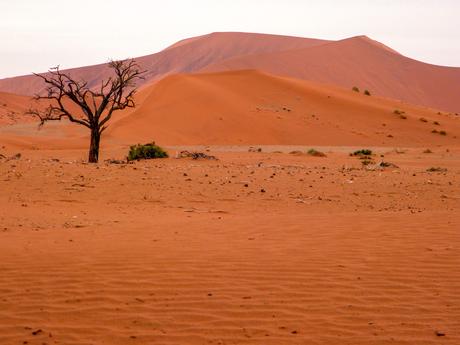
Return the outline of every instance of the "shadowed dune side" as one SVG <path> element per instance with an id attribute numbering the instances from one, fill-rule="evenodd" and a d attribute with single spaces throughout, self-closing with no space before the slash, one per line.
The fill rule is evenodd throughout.
<path id="1" fill-rule="evenodd" d="M 234 71 L 230 72 L 189 75 L 176 75 L 168 77 L 142 91 L 143 102 L 131 113 L 114 122 L 107 132 L 110 137 L 129 142 L 155 140 L 164 144 L 274 144 L 278 145 L 301 144 L 332 145 L 381 145 L 385 146 L 406 145 L 423 145 L 427 142 L 442 144 L 454 143 L 458 141 L 454 136 L 460 134 L 460 125 L 455 116 L 439 115 L 437 111 L 405 104 L 392 100 L 366 96 L 351 91 L 316 83 L 269 75 L 256 71 Z M 430 133 L 435 127 L 438 131 L 448 128 L 448 135 L 443 136 Z M 398 109 L 405 112 L 404 119 L 393 112 Z M 442 126 L 434 126 L 433 121 L 438 121 Z"/>
<path id="2" fill-rule="evenodd" d="M 458 93 L 460 86 L 460 68 L 431 65 L 405 57 L 380 43 L 363 36 L 359 36 L 314 47 L 304 48 L 282 52 L 255 54 L 250 56 L 238 57 L 204 67 L 203 72 L 211 72 L 231 70 L 252 69 L 262 70 L 274 74 L 309 80 L 351 88 L 357 85 L 361 90 L 368 89 L 374 94 L 405 101 L 410 103 L 453 112 L 460 112 L 460 104 Z"/>

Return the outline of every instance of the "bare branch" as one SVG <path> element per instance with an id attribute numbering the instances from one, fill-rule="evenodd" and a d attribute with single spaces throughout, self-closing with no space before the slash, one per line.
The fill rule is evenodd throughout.
<path id="1" fill-rule="evenodd" d="M 130 60 L 110 61 L 107 66 L 113 70 L 114 75 L 106 80 L 102 80 L 99 89 L 91 89 L 86 81 L 73 79 L 71 75 L 61 71 L 59 66 L 50 69 L 47 74 L 34 74 L 43 80 L 47 86 L 45 95 L 36 95 L 35 100 L 45 105 L 44 108 L 30 109 L 26 113 L 38 117 L 41 126 L 48 121 L 58 121 L 65 119 L 91 129 L 90 162 L 97 161 L 98 155 L 100 136 L 107 129 L 108 123 L 116 111 L 135 107 L 136 82 L 143 78 L 144 72 L 134 60 Z M 82 115 L 78 116 L 72 112 L 69 102 L 81 110 Z M 95 151 L 92 156 L 91 149 Z"/>

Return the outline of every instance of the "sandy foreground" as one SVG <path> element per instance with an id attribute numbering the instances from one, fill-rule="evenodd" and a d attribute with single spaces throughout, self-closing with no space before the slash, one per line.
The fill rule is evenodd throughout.
<path id="1" fill-rule="evenodd" d="M 324 148 L 327 158 L 289 154 L 291 147 L 271 147 L 252 154 L 244 147 L 211 147 L 208 153 L 219 157 L 218 161 L 179 159 L 148 161 L 125 165 L 102 163 L 93 166 L 81 162 L 87 153 L 79 150 L 23 150 L 20 159 L 10 159 L 17 151 L 1 151 L 7 157 L 0 160 L 0 344 L 403 344 L 460 344 L 460 148 L 432 147 L 433 153 L 424 153 L 422 148 L 400 149 L 380 148 L 374 160 L 395 163 L 399 168 L 363 170 L 359 159 L 347 155 L 353 148 L 336 147 Z M 126 150 L 118 147 L 104 152 L 104 157 L 122 158 Z M 448 171 L 428 172 L 430 167 L 441 167 Z"/>

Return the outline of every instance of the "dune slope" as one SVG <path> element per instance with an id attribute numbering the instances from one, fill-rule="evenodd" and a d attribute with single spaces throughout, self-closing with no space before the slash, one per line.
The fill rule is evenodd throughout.
<path id="1" fill-rule="evenodd" d="M 225 33 L 214 33 L 181 41 L 170 47 L 158 53 L 136 58 L 142 69 L 147 70 L 146 78 L 141 84 L 150 82 L 172 73 L 194 72 L 211 64 L 237 56 L 261 53 L 267 53 L 293 49 L 309 47 L 322 44 L 329 41 L 296 37 L 262 34 L 227 32 Z M 10 78 L 0 80 L 0 90 L 20 94 L 31 95 L 43 91 L 44 85 L 40 79 L 32 75 Z M 87 80 L 90 87 L 99 86 L 101 80 L 109 77 L 111 73 L 106 64 L 97 65 L 65 70 L 75 78 Z"/>
<path id="2" fill-rule="evenodd" d="M 455 135 L 460 134 L 459 122 L 455 115 L 440 114 L 434 110 L 407 105 L 397 101 L 367 96 L 343 89 L 305 81 L 274 76 L 251 70 L 203 74 L 170 76 L 142 91 L 143 102 L 130 114 L 112 124 L 108 131 L 109 136 L 131 142 L 156 140 L 164 144 L 306 144 L 329 145 L 423 145 L 427 142 L 443 144 L 457 142 Z M 432 133 L 433 128 L 438 131 L 447 130 L 447 136 Z M 395 110 L 404 111 L 403 115 L 395 114 Z M 439 126 L 432 123 L 438 121 Z"/>
<path id="3" fill-rule="evenodd" d="M 385 46 L 364 36 L 359 36 L 318 46 L 291 50 L 283 52 L 267 53 L 234 58 L 208 66 L 203 71 L 217 71 L 247 69 L 257 69 L 266 71 L 271 73 L 336 85 L 351 88 L 356 85 L 363 90 L 368 88 L 373 94 L 401 100 L 411 103 L 454 112 L 460 112 L 460 102 L 458 98 L 458 91 L 460 87 L 460 68 L 446 67 L 427 64 L 405 57 Z"/>
<path id="4" fill-rule="evenodd" d="M 33 119 L 24 115 L 25 111 L 30 107 L 31 99 L 30 97 L 22 96 L 8 93 L 0 92 L 0 125 L 6 125 L 13 124 L 19 122 L 26 122 Z"/>

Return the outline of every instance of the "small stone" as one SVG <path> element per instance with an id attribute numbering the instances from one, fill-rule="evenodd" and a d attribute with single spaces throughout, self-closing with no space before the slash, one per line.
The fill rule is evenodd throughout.
<path id="1" fill-rule="evenodd" d="M 441 337 L 447 336 L 446 335 L 446 334 L 440 331 L 436 330 L 435 332 L 436 336 Z"/>

